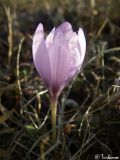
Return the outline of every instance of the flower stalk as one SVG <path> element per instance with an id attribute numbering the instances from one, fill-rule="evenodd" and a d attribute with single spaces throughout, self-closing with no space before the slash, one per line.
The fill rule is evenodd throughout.
<path id="1" fill-rule="evenodd" d="M 51 99 L 51 106 L 50 104 L 51 110 L 51 114 L 52 128 L 53 130 L 52 135 L 52 139 L 54 143 L 56 140 L 57 130 L 56 129 L 57 115 L 57 100 Z"/>

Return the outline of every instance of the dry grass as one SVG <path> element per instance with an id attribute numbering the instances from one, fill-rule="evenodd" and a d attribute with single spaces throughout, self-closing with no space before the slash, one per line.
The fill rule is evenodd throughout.
<path id="1" fill-rule="evenodd" d="M 61 0 L 47 1 L 30 0 L 22 1 L 14 1 L 6 0 L 1 2 L 0 9 L 0 27 L 2 31 L 0 34 L 0 159 L 3 160 L 73 160 L 94 160 L 96 154 L 100 154 L 116 156 L 120 156 L 120 55 L 120 32 L 119 9 L 120 4 L 118 0 L 115 4 L 113 0 L 96 0 L 85 1 L 70 0 L 59 1 Z M 58 133 L 58 138 L 55 144 L 51 141 L 51 132 L 52 134 L 51 123 L 49 97 L 48 93 L 39 77 L 37 72 L 33 66 L 31 46 L 32 42 L 32 36 L 38 23 L 41 22 L 44 24 L 46 33 L 50 31 L 53 26 L 65 20 L 71 22 L 76 31 L 80 25 L 84 28 L 87 40 L 87 48 L 86 59 L 82 71 L 72 84 L 67 87 L 62 94 L 59 101 L 58 111 L 58 123 L 57 127 Z"/>

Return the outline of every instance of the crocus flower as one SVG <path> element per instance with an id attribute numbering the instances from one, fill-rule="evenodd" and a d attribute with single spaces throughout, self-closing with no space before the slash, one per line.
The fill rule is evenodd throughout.
<path id="1" fill-rule="evenodd" d="M 86 42 L 84 34 L 82 29 L 80 28 L 79 27 L 78 33 L 74 32 L 70 23 L 66 22 L 64 22 L 58 27 L 53 29 L 45 39 L 44 34 L 43 25 L 40 23 L 37 28 L 33 38 L 33 56 L 34 64 L 41 77 L 49 91 L 51 98 L 51 105 L 52 125 L 53 129 L 56 128 L 56 121 L 57 101 L 58 97 L 63 89 L 79 72 L 81 68 L 84 59 L 86 47 Z M 56 135 L 56 131 L 53 131 L 53 138 L 55 139 Z"/>
<path id="2" fill-rule="evenodd" d="M 65 22 L 55 29 L 54 27 L 53 29 L 45 39 L 44 34 L 43 25 L 40 23 L 37 28 L 33 38 L 33 56 L 34 64 L 50 93 L 51 97 L 56 98 L 58 97 L 62 90 L 76 75 L 80 70 L 84 59 L 86 47 L 86 43 L 84 34 L 82 29 L 80 28 L 79 27 L 78 33 L 75 33 L 72 28 L 71 24 L 67 22 Z"/>

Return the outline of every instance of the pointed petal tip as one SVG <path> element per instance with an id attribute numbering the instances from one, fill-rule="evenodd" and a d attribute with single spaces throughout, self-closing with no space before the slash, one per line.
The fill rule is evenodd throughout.
<path id="1" fill-rule="evenodd" d="M 79 45 L 78 46 L 80 54 L 81 64 L 82 64 L 85 56 L 86 48 L 86 39 L 82 28 L 79 28 L 78 33 L 78 43 Z"/>
<path id="2" fill-rule="evenodd" d="M 39 47 L 39 46 L 44 38 L 44 34 L 43 25 L 44 24 L 40 23 L 37 28 L 33 37 L 33 42 L 32 46 L 33 54 L 33 59 L 35 60 L 36 53 Z"/>
<path id="3" fill-rule="evenodd" d="M 43 30 L 43 24 L 41 23 L 39 23 L 37 27 L 36 31 L 41 30 Z"/>
<path id="4" fill-rule="evenodd" d="M 66 21 L 65 21 L 61 24 L 71 25 L 70 22 Z"/>
<path id="5" fill-rule="evenodd" d="M 79 34 L 85 37 L 84 32 L 82 28 L 79 28 L 78 33 Z"/>
<path id="6" fill-rule="evenodd" d="M 78 33 L 78 41 L 81 47 L 85 49 L 83 49 L 85 53 L 86 47 L 86 40 L 84 32 L 82 28 L 79 28 Z"/>
<path id="7" fill-rule="evenodd" d="M 39 33 L 39 36 L 43 36 L 44 34 L 43 24 L 41 23 L 39 23 L 37 27 L 33 36 L 33 42 L 36 38 L 36 36 L 38 36 Z"/>
<path id="8" fill-rule="evenodd" d="M 55 28 L 56 27 L 54 27 L 51 32 L 50 32 L 46 38 L 46 40 L 45 40 L 47 48 L 49 48 L 52 43 L 54 38 Z"/>
<path id="9" fill-rule="evenodd" d="M 69 21 L 65 21 L 58 27 L 63 27 L 67 28 L 72 29 L 72 27 L 71 23 L 67 22 Z"/>

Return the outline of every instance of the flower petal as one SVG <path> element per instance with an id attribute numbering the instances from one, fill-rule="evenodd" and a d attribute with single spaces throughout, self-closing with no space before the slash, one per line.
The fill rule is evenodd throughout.
<path id="1" fill-rule="evenodd" d="M 69 51 L 68 45 L 66 40 L 63 35 L 62 32 L 58 32 L 54 39 L 53 43 L 52 44 L 49 49 L 50 64 L 51 70 L 51 75 L 52 79 L 51 84 L 51 89 L 54 94 L 56 94 L 56 93 L 61 91 L 63 87 L 66 75 L 67 75 L 70 68 L 71 62 L 71 57 Z"/>
<path id="2" fill-rule="evenodd" d="M 40 44 L 41 44 L 41 42 L 44 38 L 44 36 L 43 25 L 40 23 L 37 28 L 33 37 L 33 43 L 32 47 L 33 53 L 33 59 L 35 59 L 36 55 L 38 49 Z"/>
<path id="3" fill-rule="evenodd" d="M 72 60 L 72 66 L 74 67 L 78 67 L 80 64 L 80 54 L 78 48 L 78 38 L 76 33 L 74 32 L 71 38 L 69 39 L 68 44 L 71 54 Z"/>
<path id="4" fill-rule="evenodd" d="M 49 48 L 53 41 L 55 29 L 55 27 L 54 27 L 47 37 L 46 40 L 46 44 L 47 48 Z"/>
<path id="5" fill-rule="evenodd" d="M 66 39 L 66 40 L 70 40 L 69 39 L 72 35 L 73 34 L 73 30 L 71 24 L 67 22 L 62 23 L 59 27 L 58 26 L 55 32 L 56 35 L 60 30 L 62 32 Z"/>
<path id="6" fill-rule="evenodd" d="M 66 83 L 70 83 L 68 82 L 71 81 L 75 75 L 79 72 L 81 65 L 80 52 L 78 48 L 78 37 L 76 33 L 74 32 L 72 37 L 69 39 L 68 43 L 70 51 L 71 57 L 71 68 L 70 68 L 68 76 L 66 78 Z"/>
<path id="7" fill-rule="evenodd" d="M 42 24 L 39 24 L 36 30 L 35 34 L 33 38 L 33 47 L 32 45 L 33 53 L 33 58 L 34 64 L 36 68 L 40 75 L 47 87 L 49 86 L 49 81 L 51 78 L 51 74 L 50 65 L 48 53 L 45 43 L 44 37 L 43 26 Z"/>
<path id="8" fill-rule="evenodd" d="M 46 41 L 42 40 L 40 45 L 39 46 L 39 47 L 36 53 L 34 60 L 34 64 L 36 68 L 44 82 L 47 87 L 49 88 L 50 83 L 49 83 L 51 80 L 51 74 L 50 63 L 47 49 L 45 43 L 45 42 Z"/>
<path id="9" fill-rule="evenodd" d="M 86 42 L 83 30 L 80 28 L 79 27 L 78 36 L 78 47 L 80 51 L 80 55 L 81 63 L 83 62 L 85 56 L 86 46 Z"/>
<path id="10" fill-rule="evenodd" d="M 84 34 L 82 29 L 79 29 L 77 37 L 75 36 L 77 35 L 73 35 L 73 37 L 69 40 L 69 44 L 72 57 L 72 64 L 70 69 L 69 74 L 66 78 L 66 82 L 64 83 L 69 83 L 79 72 L 82 66 L 85 54 L 86 46 L 86 42 Z M 76 41 L 76 37 L 77 39 L 77 44 Z"/>

